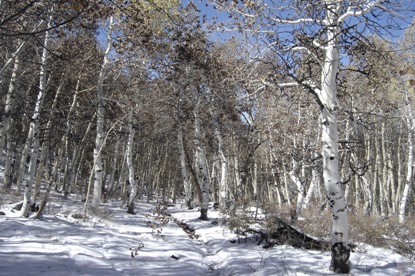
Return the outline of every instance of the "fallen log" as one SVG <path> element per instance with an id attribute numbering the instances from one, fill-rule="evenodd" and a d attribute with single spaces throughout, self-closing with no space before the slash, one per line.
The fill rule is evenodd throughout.
<path id="1" fill-rule="evenodd" d="M 242 231 L 238 231 L 237 234 L 240 235 L 245 236 L 245 238 L 240 238 L 237 240 L 231 240 L 232 243 L 241 243 L 251 241 L 255 241 L 258 245 L 263 244 L 263 248 L 270 248 L 276 245 L 289 245 L 298 248 L 312 250 L 329 251 L 331 247 L 331 243 L 330 242 L 311 237 L 300 231 L 278 218 L 274 218 L 272 223 L 272 227 L 269 227 L 269 230 L 258 230 L 250 228 Z"/>

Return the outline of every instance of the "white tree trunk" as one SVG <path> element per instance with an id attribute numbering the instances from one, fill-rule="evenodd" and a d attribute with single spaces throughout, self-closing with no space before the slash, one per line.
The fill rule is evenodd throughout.
<path id="1" fill-rule="evenodd" d="M 2 119 L 0 123 L 0 158 L 1 162 L 3 159 L 4 143 L 5 145 L 6 138 L 10 130 L 10 125 L 11 117 L 10 115 L 13 96 L 15 90 L 15 86 L 17 78 L 17 75 L 20 69 L 20 59 L 18 55 L 14 60 L 14 64 L 9 84 L 8 90 L 6 95 L 4 111 L 4 115 L 2 115 Z M 18 42 L 19 44 L 19 39 Z"/>
<path id="2" fill-rule="evenodd" d="M 2 83 L 3 79 L 3 75 L 8 68 L 9 68 L 13 61 L 20 53 L 25 47 L 31 38 L 29 35 L 25 41 L 20 41 L 19 39 L 19 43 L 20 43 L 16 50 L 6 61 L 3 65 L 3 66 L 0 70 L 0 84 Z M 33 34 L 44 22 L 43 18 L 42 20 L 38 22 L 38 23 L 32 30 Z M 49 24 L 47 30 L 50 29 L 50 25 Z"/>
<path id="3" fill-rule="evenodd" d="M 197 165 L 196 173 L 201 192 L 201 214 L 200 219 L 205 220 L 209 220 L 207 215 L 210 196 L 210 182 L 209 175 L 207 167 L 205 150 L 201 140 L 201 132 L 200 111 L 201 97 L 200 99 L 199 91 L 195 91 L 195 101 L 193 109 L 194 117 L 194 141 L 196 148 L 196 155 L 195 153 L 196 161 L 196 167 Z"/>
<path id="4" fill-rule="evenodd" d="M 389 202 L 388 197 L 389 191 L 388 187 L 389 187 L 390 180 L 388 177 L 388 163 L 385 142 L 386 144 L 385 129 L 385 123 L 384 120 L 381 124 L 381 135 L 382 161 L 382 180 L 379 187 L 380 193 L 381 215 L 384 219 L 388 216 L 389 212 Z"/>
<path id="5" fill-rule="evenodd" d="M 104 114 L 105 110 L 104 95 L 104 81 L 107 75 L 107 71 L 110 65 L 109 56 L 112 46 L 112 40 L 113 16 L 110 17 L 108 32 L 107 33 L 107 45 L 106 49 L 104 53 L 104 58 L 98 79 L 97 88 L 97 99 L 98 103 L 97 112 L 97 125 L 95 142 L 94 155 L 95 164 L 94 169 L 94 186 L 92 204 L 97 207 L 101 202 L 102 191 L 103 175 L 103 167 L 102 162 L 101 149 L 103 145 L 104 123 Z"/>
<path id="6" fill-rule="evenodd" d="M 234 173 L 235 179 L 234 200 L 238 200 L 238 198 L 242 196 L 242 182 L 240 170 L 239 157 L 237 153 L 236 147 L 235 145 L 234 164 Z M 235 206 L 236 208 L 236 203 Z"/>
<path id="7" fill-rule="evenodd" d="M 410 190 L 412 185 L 412 178 L 413 168 L 412 170 L 414 156 L 413 158 L 413 127 L 415 123 L 413 119 L 410 120 L 413 122 L 408 122 L 408 127 L 410 123 L 412 125 L 408 130 L 408 150 L 407 171 L 406 179 L 405 183 L 404 188 L 401 199 L 399 209 L 399 222 L 403 224 L 404 222 L 405 224 L 405 212 Z"/>
<path id="8" fill-rule="evenodd" d="M 124 196 L 126 192 L 125 178 L 126 176 L 125 171 L 125 167 L 127 152 L 126 149 L 123 155 L 122 160 L 122 161 L 120 169 L 119 177 L 117 182 L 119 186 L 116 188 L 119 189 L 122 197 L 124 197 Z"/>
<path id="9" fill-rule="evenodd" d="M 93 178 L 95 174 L 95 170 L 91 169 L 91 171 L 88 182 L 85 202 L 83 210 L 83 221 L 87 220 L 86 219 L 87 210 L 88 206 L 88 200 L 91 192 L 92 186 Z M 110 127 L 105 136 L 103 136 L 102 143 L 101 147 L 98 150 L 97 154 L 100 155 L 103 148 L 109 135 L 116 126 L 118 125 L 119 121 L 115 121 L 111 127 Z M 96 167 L 95 161 L 96 163 L 97 159 L 94 159 L 94 163 L 92 164 L 92 168 Z M 81 161 L 84 156 L 83 151 L 80 159 Z M 87 137 L 85 133 L 84 138 Z M 93 206 L 97 208 L 97 205 Z M 88 127 L 89 128 L 90 124 Z M 79 164 L 81 163 L 80 161 Z"/>
<path id="10" fill-rule="evenodd" d="M 293 158 L 292 159 L 292 168 L 289 174 L 291 180 L 295 185 L 297 193 L 297 199 L 295 211 L 294 209 L 291 214 L 291 219 L 293 222 L 296 221 L 301 212 L 304 200 L 304 188 L 305 182 L 304 175 L 302 175 L 301 179 L 299 176 L 300 170 L 300 166 L 298 161 Z M 303 168 L 302 167 L 301 171 L 304 172 Z"/>
<path id="11" fill-rule="evenodd" d="M 218 181 L 219 199 L 219 205 L 223 208 L 225 207 L 225 203 L 227 198 L 227 190 L 228 192 L 227 181 L 228 174 L 227 167 L 227 163 L 228 163 L 226 155 L 225 155 L 223 139 L 222 133 L 217 112 L 214 106 L 215 100 L 214 95 L 212 95 L 210 89 L 207 89 L 206 94 L 207 103 L 209 108 L 209 111 L 211 115 L 213 120 L 214 132 L 215 138 L 217 142 L 217 154 L 220 161 L 220 177 Z"/>
<path id="12" fill-rule="evenodd" d="M 186 159 L 185 154 L 183 138 L 183 132 L 181 118 L 179 118 L 178 128 L 177 135 L 177 142 L 179 154 L 179 160 L 180 164 L 184 190 L 186 206 L 191 209 L 192 193 L 190 184 L 190 180 L 187 171 Z"/>
<path id="13" fill-rule="evenodd" d="M 6 145 L 5 152 L 4 182 L 4 186 L 7 190 L 11 188 L 11 180 L 12 176 L 11 172 L 12 154 L 12 137 L 11 133 L 12 127 L 12 120 L 11 115 L 12 105 L 13 105 L 12 101 L 14 94 L 16 81 L 17 79 L 17 75 L 20 69 L 21 62 L 19 56 L 16 56 L 12 73 L 6 98 L 4 111 L 5 113 L 4 123 L 2 127 L 1 141 L 0 150 L 2 151 L 5 142 Z M 0 151 L 0 156 L 2 153 Z"/>
<path id="14" fill-rule="evenodd" d="M 220 160 L 220 164 L 221 172 L 220 170 L 219 191 L 219 205 L 224 209 L 227 197 L 228 186 L 227 188 L 228 168 L 228 164 L 227 166 L 228 161 L 223 148 L 223 139 L 218 120 L 217 115 L 214 120 L 215 134 L 218 144 L 218 153 Z"/>
<path id="15" fill-rule="evenodd" d="M 47 183 L 48 183 L 46 187 L 44 196 L 42 201 L 39 205 L 39 208 L 35 216 L 36 219 L 41 219 L 43 215 L 43 213 L 46 207 L 49 197 L 53 181 L 52 182 L 52 177 L 50 174 L 50 168 L 49 170 L 47 169 L 45 173 L 45 179 Z"/>
<path id="16" fill-rule="evenodd" d="M 316 164 L 314 164 L 314 160 L 311 166 L 311 178 L 310 185 L 307 192 L 306 196 L 304 200 L 303 208 L 306 209 L 308 208 L 313 196 L 316 192 L 317 189 L 320 189 L 320 180 L 319 175 L 317 171 Z M 313 160 L 317 158 L 317 153 L 313 152 L 312 154 L 312 158 Z"/>
<path id="17" fill-rule="evenodd" d="M 129 200 L 128 201 L 128 210 L 127 212 L 131 214 L 135 214 L 134 207 L 134 200 L 137 194 L 138 190 L 138 182 L 136 181 L 133 160 L 133 155 L 134 141 L 135 131 L 133 128 L 131 120 L 128 125 L 128 133 L 129 133 L 126 152 L 127 156 L 126 158 L 128 170 L 128 179 L 131 187 Z"/>
<path id="18" fill-rule="evenodd" d="M 402 170 L 403 162 L 397 162 L 397 185 L 396 192 L 394 200 L 396 204 L 396 208 L 398 211 L 400 203 L 401 196 L 400 191 L 401 193 L 403 183 Z M 398 141 L 398 149 L 400 149 L 402 145 L 403 132 L 403 128 L 401 126 Z M 399 150 L 397 150 L 397 160 L 402 160 L 401 155 L 401 151 Z M 401 123 L 403 124 L 404 122 L 402 121 Z"/>
<path id="19" fill-rule="evenodd" d="M 29 149 L 29 145 L 30 143 L 32 148 L 31 150 L 29 170 L 29 179 L 26 183 L 24 191 L 23 205 L 21 209 L 21 216 L 28 217 L 30 212 L 31 202 L 30 194 L 35 173 L 37 161 L 39 143 L 38 130 L 39 118 L 43 103 L 44 98 L 46 93 L 46 64 L 49 52 L 48 47 L 50 36 L 50 32 L 46 30 L 44 41 L 42 54 L 41 61 L 39 79 L 39 90 L 34 112 L 31 118 L 31 122 L 29 128 L 28 136 L 25 148 Z M 21 170 L 24 169 L 26 161 L 22 159 L 21 166 L 22 166 Z M 48 25 L 48 29 L 51 27 L 50 23 L 53 17 L 49 17 Z M 19 175 L 22 179 L 24 171 L 21 176 Z M 27 150 L 25 154 L 22 155 L 27 155 Z"/>
<path id="20" fill-rule="evenodd" d="M 65 154 L 65 166 L 63 191 L 65 198 L 69 194 L 71 190 L 75 188 L 74 181 L 73 165 L 74 165 L 76 155 L 74 152 L 71 157 L 69 148 L 70 148 L 69 134 L 71 133 L 72 125 L 72 116 L 75 111 L 77 104 L 79 92 L 81 81 L 82 72 L 80 72 L 78 76 L 72 101 L 71 106 L 70 106 L 66 120 L 66 125 L 65 132 L 62 138 L 62 141 L 64 145 Z"/>
<path id="21" fill-rule="evenodd" d="M 326 195 L 332 215 L 332 256 L 331 267 L 335 272 L 348 273 L 350 269 L 348 263 L 350 255 L 348 215 L 343 188 L 339 173 L 338 133 L 338 126 L 336 114 L 337 87 L 336 80 L 340 60 L 338 40 L 341 33 L 339 18 L 340 8 L 341 2 L 334 0 L 326 0 L 326 35 L 327 43 L 325 46 L 325 58 L 322 69 L 321 84 L 321 90 L 319 96 L 322 106 L 321 113 L 322 137 L 323 178 L 325 183 Z"/>
<path id="22" fill-rule="evenodd" d="M 120 139 L 116 139 L 116 143 L 114 149 L 112 165 L 112 169 L 109 177 L 108 184 L 108 193 L 112 193 L 114 188 L 115 180 L 115 174 L 119 166 L 118 164 L 120 143 Z"/>
<path id="23" fill-rule="evenodd" d="M 47 148 L 48 144 L 48 141 L 43 141 L 40 152 L 41 155 L 39 159 L 40 161 L 36 173 L 34 169 L 29 175 L 28 181 L 30 186 L 31 185 L 35 184 L 32 195 L 32 203 L 35 204 L 37 199 L 38 194 L 40 189 L 40 184 L 42 180 L 44 171 L 44 166 L 46 155 Z M 49 115 L 49 119 L 46 125 L 46 132 L 45 136 L 48 137 L 50 136 L 49 130 L 51 127 L 52 123 L 53 111 L 56 110 L 57 103 L 65 81 L 65 75 L 63 74 L 55 95 L 54 100 L 50 109 Z M 31 165 L 33 160 L 38 160 L 31 157 Z"/>
<path id="24" fill-rule="evenodd" d="M 284 175 L 284 195 L 287 201 L 288 206 L 291 207 L 291 200 L 289 188 L 288 174 L 287 171 L 287 166 L 283 161 Z"/>
<path id="25" fill-rule="evenodd" d="M 395 199 L 396 193 L 395 178 L 394 169 L 392 161 L 392 157 L 391 150 L 388 150 L 387 157 L 388 161 L 389 173 L 389 182 L 391 194 L 390 196 L 391 210 L 392 213 L 396 213 L 396 204 Z"/>
<path id="26" fill-rule="evenodd" d="M 272 137 L 270 134 L 271 134 L 271 131 L 269 131 L 269 141 L 271 149 L 269 153 L 269 163 L 271 168 L 271 172 L 273 177 L 274 186 L 274 190 L 269 192 L 276 193 L 279 207 L 282 208 L 282 199 L 281 194 L 279 188 L 279 181 L 278 183 L 279 176 L 276 171 L 275 169 L 275 165 L 274 165 L 277 160 L 277 159 L 274 152 L 274 147 Z M 270 195 L 270 201 L 272 197 Z"/>
<path id="27" fill-rule="evenodd" d="M 373 181 L 371 186 L 372 190 L 372 195 L 373 193 L 374 198 L 380 199 L 380 182 L 379 178 L 380 172 L 379 173 L 380 159 L 380 153 L 378 137 L 378 132 L 376 128 L 375 132 L 374 145 L 375 152 L 374 153 L 374 158 L 375 160 L 373 168 Z M 373 204 L 374 211 L 379 213 L 378 214 L 382 213 L 381 212 L 380 207 L 380 200 L 376 200 Z M 379 196 L 377 196 L 378 191 L 379 192 Z M 375 123 L 375 129 L 376 127 L 376 121 Z"/>
<path id="28" fill-rule="evenodd" d="M 273 166 L 271 165 L 272 166 L 271 170 L 273 177 L 274 191 L 270 191 L 276 194 L 279 208 L 281 209 L 282 207 L 282 200 L 277 179 L 277 175 Z M 271 200 L 271 197 L 270 198 Z"/>
<path id="29" fill-rule="evenodd" d="M 398 218 L 400 223 L 405 223 L 405 217 L 406 207 L 412 185 L 413 163 L 414 162 L 413 145 L 413 134 L 415 127 L 415 119 L 413 115 L 412 110 L 411 101 L 409 101 L 408 91 L 405 88 L 407 109 L 406 120 L 408 132 L 408 151 L 407 170 L 406 179 L 404 187 L 402 196 L 400 202 Z"/>

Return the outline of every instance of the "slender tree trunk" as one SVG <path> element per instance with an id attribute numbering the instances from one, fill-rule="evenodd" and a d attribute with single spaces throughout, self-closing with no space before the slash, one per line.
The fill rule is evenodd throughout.
<path id="1" fill-rule="evenodd" d="M 118 139 L 120 138 L 116 139 L 114 150 L 112 163 L 111 166 L 112 167 L 109 178 L 108 183 L 108 195 L 111 195 L 113 192 L 115 180 L 115 174 L 119 166 L 118 161 L 119 157 L 120 139 Z"/>
<path id="2" fill-rule="evenodd" d="M 198 183 L 197 177 L 195 169 L 192 165 L 192 163 L 188 148 L 186 145 L 186 143 L 184 143 L 184 150 L 186 165 L 190 182 L 191 186 L 192 200 L 194 200 L 194 193 L 196 192 L 197 197 L 200 199 L 201 197 L 201 192 L 200 187 Z"/>
<path id="3" fill-rule="evenodd" d="M 365 194 L 364 200 L 365 198 L 363 212 L 365 216 L 370 216 L 373 210 L 373 195 L 369 179 L 362 173 L 359 173 L 360 176 L 363 182 L 364 196 Z M 372 153 L 371 140 L 370 136 L 365 134 L 366 161 L 366 164 L 371 164 Z M 359 167 L 357 168 L 361 168 L 363 167 L 359 164 L 358 157 L 354 155 L 353 156 L 354 161 L 355 159 L 355 164 Z M 371 175 L 373 178 L 373 173 Z"/>
<path id="4" fill-rule="evenodd" d="M 398 217 L 399 217 L 399 221 L 402 225 L 405 221 L 405 216 L 406 208 L 409 197 L 410 192 L 412 185 L 413 164 L 414 160 L 413 147 L 413 132 L 415 128 L 415 119 L 412 114 L 411 102 L 407 100 L 407 104 L 408 110 L 406 119 L 408 131 L 408 142 L 407 140 L 408 146 L 407 169 L 406 179 L 401 199 L 399 208 L 399 212 Z M 408 95 L 407 96 L 408 99 Z"/>
<path id="5" fill-rule="evenodd" d="M 287 165 L 283 162 L 284 180 L 284 191 L 285 197 L 287 201 L 288 206 L 291 207 L 291 200 L 289 188 L 288 174 L 287 171 Z"/>
<path id="6" fill-rule="evenodd" d="M 73 188 L 74 178 L 73 168 L 75 160 L 74 159 L 76 155 L 75 153 L 70 153 L 71 142 L 69 139 L 70 134 L 72 130 L 72 116 L 75 111 L 77 105 L 78 97 L 81 81 L 82 72 L 80 72 L 78 76 L 72 101 L 71 106 L 70 106 L 66 120 L 66 125 L 65 132 L 62 138 L 62 141 L 64 145 L 65 154 L 65 164 L 64 179 L 63 188 L 64 196 L 67 197 L 69 193 Z"/>
<path id="7" fill-rule="evenodd" d="M 380 171 L 380 149 L 378 135 L 378 131 L 376 121 L 375 123 L 375 135 L 374 139 L 375 153 L 375 158 L 373 174 L 373 182 L 371 186 L 372 188 L 372 193 L 375 199 L 379 199 L 374 202 L 373 206 L 379 215 L 381 213 L 380 202 L 381 204 L 380 188 L 380 184 L 381 180 L 379 179 Z"/>
<path id="8" fill-rule="evenodd" d="M 4 123 L 2 129 L 0 151 L 2 151 L 5 142 L 6 143 L 5 154 L 4 182 L 4 186 L 7 190 L 11 188 L 12 180 L 11 166 L 12 162 L 12 132 L 11 134 L 13 119 L 12 121 L 11 113 L 13 102 L 12 102 L 14 94 L 17 77 L 17 75 L 20 70 L 21 64 L 19 56 L 16 56 L 12 73 L 6 98 L 4 111 L 5 113 L 4 119 Z M 0 152 L 0 157 L 3 153 Z M 4 139 L 6 140 L 4 143 Z"/>
<path id="9" fill-rule="evenodd" d="M 388 188 L 389 186 L 388 167 L 388 163 L 386 149 L 385 143 L 386 145 L 385 128 L 385 123 L 384 118 L 381 124 L 381 137 L 382 159 L 383 159 L 382 166 L 382 180 L 379 187 L 380 191 L 381 216 L 384 218 L 388 217 L 389 212 L 388 208 L 389 204 L 388 197 L 389 192 Z"/>
<path id="10" fill-rule="evenodd" d="M 390 189 L 391 193 L 389 197 L 390 203 L 391 211 L 394 215 L 396 212 L 396 204 L 395 199 L 396 193 L 394 167 L 394 165 L 392 161 L 392 155 L 391 153 L 392 149 L 389 149 L 387 152 L 388 165 L 389 171 L 389 176 L 388 174 Z"/>
<path id="11" fill-rule="evenodd" d="M 46 208 L 47 202 L 48 202 L 53 180 L 54 175 L 53 175 L 51 166 L 49 166 L 49 168 L 45 170 L 45 181 L 48 183 L 46 187 L 44 196 L 42 201 L 39 206 L 39 210 L 37 212 L 35 216 L 36 219 L 41 219 Z M 56 168 L 57 166 L 58 160 L 56 158 L 55 162 Z"/>
<path id="12" fill-rule="evenodd" d="M 131 120 L 128 125 L 128 130 L 129 134 L 128 138 L 127 147 L 126 152 L 127 150 L 127 163 L 130 187 L 131 187 L 130 196 L 128 202 L 128 208 L 127 213 L 131 214 L 135 214 L 134 207 L 134 200 L 137 194 L 138 188 L 138 184 L 136 180 L 135 175 L 133 160 L 133 155 L 134 141 L 135 131 L 133 128 Z"/>
<path id="13" fill-rule="evenodd" d="M 185 196 L 185 201 L 187 208 L 191 208 L 192 195 L 190 181 L 187 171 L 186 161 L 184 149 L 183 136 L 183 131 L 181 123 L 181 119 L 179 119 L 177 137 L 177 142 L 179 153 L 179 158 L 183 183 L 184 190 Z"/>
<path id="14" fill-rule="evenodd" d="M 162 202 L 164 203 L 168 203 L 169 200 L 170 199 L 165 197 L 169 195 L 168 190 L 168 180 L 167 180 L 165 175 L 166 175 L 167 162 L 168 158 L 167 151 L 164 150 L 164 147 L 161 147 L 160 154 L 161 155 L 162 155 L 164 151 L 164 158 L 162 158 L 159 166 L 161 169 L 158 174 L 158 182 L 160 186 L 161 188 L 162 186 Z"/>
<path id="15" fill-rule="evenodd" d="M 94 168 L 96 168 L 96 163 L 97 159 L 94 159 L 94 164 L 93 162 L 92 167 L 90 175 L 88 181 L 88 185 L 85 187 L 86 189 L 85 203 L 83 209 L 83 221 L 87 220 L 86 219 L 87 210 L 88 206 L 88 201 L 91 191 L 93 179 L 95 172 Z M 107 139 L 109 135 L 112 131 L 118 124 L 119 122 L 117 121 L 113 123 L 113 124 L 109 129 L 104 137 L 103 137 L 101 146 L 98 150 L 97 155 L 100 155 L 102 150 L 105 145 Z M 93 205 L 93 207 L 97 207 L 97 205 Z"/>
<path id="16" fill-rule="evenodd" d="M 209 175 L 207 167 L 205 150 L 201 140 L 201 133 L 200 110 L 201 99 L 198 91 L 196 91 L 195 96 L 195 102 L 193 110 L 194 116 L 194 141 L 196 148 L 195 159 L 197 168 L 196 173 L 198 183 L 200 187 L 201 193 L 201 213 L 200 220 L 208 220 L 208 208 L 210 196 L 210 182 Z"/>
<path id="17" fill-rule="evenodd" d="M 306 195 L 304 201 L 303 208 L 306 209 L 307 209 L 311 201 L 314 194 L 315 194 L 317 189 L 319 189 L 320 184 L 319 186 L 320 181 L 315 162 L 313 161 L 311 165 L 311 179 L 309 187 Z M 313 152 L 311 158 L 312 160 L 316 159 L 317 155 L 317 153 Z"/>
<path id="18" fill-rule="evenodd" d="M 15 58 L 18 57 L 22 50 L 24 49 L 31 38 L 31 36 L 27 36 L 27 39 L 24 41 L 19 41 L 20 44 L 19 45 L 16 50 L 6 61 L 3 65 L 3 66 L 0 70 L 0 85 L 3 81 L 3 75 L 5 72 L 10 66 Z M 38 28 L 44 23 L 44 20 L 43 19 L 38 22 L 38 24 L 32 29 L 32 33 L 35 33 Z M 50 29 L 50 27 L 46 28 L 49 29 Z"/>
<path id="19" fill-rule="evenodd" d="M 24 191 L 23 205 L 21 209 L 21 216 L 28 217 L 30 212 L 31 202 L 30 193 L 32 188 L 32 184 L 34 179 L 37 161 L 38 152 L 39 148 L 39 139 L 38 135 L 39 129 L 39 118 L 43 103 L 44 98 L 46 93 L 46 70 L 48 54 L 49 52 L 48 47 L 50 36 L 50 32 L 46 30 L 43 46 L 39 78 L 39 91 L 36 103 L 34 112 L 32 116 L 26 145 L 29 150 L 29 143 L 32 146 L 31 151 L 29 169 L 29 179 L 26 183 Z M 50 16 L 48 20 L 48 29 L 51 25 L 50 24 L 52 17 Z M 25 162 L 27 160 L 21 160 Z M 25 164 L 23 164 L 24 169 Z"/>
<path id="20" fill-rule="evenodd" d="M 257 201 L 258 201 L 260 193 L 261 193 L 260 188 L 258 182 L 258 164 L 254 159 L 253 163 L 252 174 L 251 172 L 252 178 L 252 185 L 254 193 L 254 200 Z"/>
<path id="21" fill-rule="evenodd" d="M 125 166 L 127 155 L 127 150 L 125 149 L 122 160 L 119 176 L 118 180 L 118 184 L 119 186 L 115 189 L 119 190 L 120 194 L 123 199 L 126 192 L 125 177 L 126 177 L 125 170 Z"/>
<path id="22" fill-rule="evenodd" d="M 397 211 L 398 212 L 401 195 L 403 180 L 402 174 L 402 170 L 403 162 L 397 162 L 397 182 L 396 194 L 394 199 Z M 401 123 L 400 131 L 398 140 L 397 159 L 398 161 L 403 160 L 401 157 L 401 152 L 403 133 L 403 128 L 404 120 L 402 120 Z"/>
<path id="23" fill-rule="evenodd" d="M 278 179 L 277 173 L 276 173 L 274 168 L 272 167 L 271 169 L 273 177 L 273 183 L 274 191 L 270 191 L 276 193 L 278 204 L 279 208 L 282 208 L 282 199 L 281 194 L 279 190 Z"/>
<path id="24" fill-rule="evenodd" d="M 235 181 L 234 198 L 235 202 L 239 200 L 242 196 L 242 181 L 241 177 L 239 159 L 238 152 L 235 148 L 234 161 L 234 165 Z"/>
<path id="25" fill-rule="evenodd" d="M 300 171 L 304 172 L 303 168 L 300 168 L 299 162 L 293 158 L 292 159 L 292 168 L 289 174 L 292 182 L 294 183 L 296 188 L 297 194 L 297 200 L 295 209 L 291 211 L 291 221 L 294 222 L 296 221 L 301 212 L 304 200 L 304 189 L 305 181 L 304 176 L 300 177 L 299 178 Z"/>
<path id="26" fill-rule="evenodd" d="M 29 175 L 28 181 L 33 183 L 29 184 L 31 185 L 35 184 L 32 195 L 32 201 L 35 205 L 37 198 L 40 189 L 40 185 L 43 177 L 45 160 L 46 156 L 46 151 L 49 146 L 47 145 L 50 141 L 50 131 L 52 124 L 53 111 L 55 110 L 58 102 L 59 96 L 62 90 L 66 75 L 63 74 L 55 95 L 49 114 L 50 117 L 46 125 L 46 130 L 45 137 L 49 137 L 48 139 L 43 142 L 40 152 L 41 155 L 39 159 L 40 160 L 37 171 L 32 171 L 33 175 Z"/>
<path id="27" fill-rule="evenodd" d="M 219 123 L 216 112 L 214 118 L 215 136 L 216 138 L 218 143 L 218 147 L 217 151 L 219 156 L 220 164 L 220 169 L 219 190 L 219 204 L 223 210 L 224 207 L 225 209 L 225 203 L 226 203 L 228 187 L 227 188 L 228 168 L 227 162 L 228 163 L 223 146 L 223 139 Z"/>
<path id="28" fill-rule="evenodd" d="M 104 58 L 98 79 L 97 88 L 97 99 L 98 103 L 97 114 L 97 126 L 94 153 L 95 166 L 94 169 L 94 189 L 92 203 L 94 206 L 98 206 L 101 202 L 102 191 L 103 171 L 102 158 L 101 153 L 101 149 L 103 145 L 104 121 L 105 104 L 104 101 L 104 81 L 107 75 L 108 68 L 110 63 L 109 58 L 110 51 L 112 47 L 112 39 L 113 17 L 111 16 L 110 18 L 108 31 L 107 36 L 107 46 L 104 54 Z"/>
<path id="29" fill-rule="evenodd" d="M 15 52 L 11 55 L 11 57 L 7 59 L 3 66 L 0 70 L 0 83 L 4 82 L 3 81 L 3 75 L 6 70 L 9 69 L 9 68 L 14 60 L 18 57 L 21 51 L 23 50 L 27 43 L 30 38 L 25 41 L 22 42 L 21 40 L 18 41 L 19 45 Z M 43 23 L 43 20 L 40 22 Z"/>
<path id="30" fill-rule="evenodd" d="M 211 183 L 211 187 L 212 191 L 213 191 L 211 200 L 218 202 L 219 200 L 218 191 L 219 193 L 219 185 L 220 173 L 218 156 L 214 156 L 212 161 L 210 175 Z"/>
<path id="31" fill-rule="evenodd" d="M 11 117 L 12 101 L 14 95 L 16 82 L 18 73 L 20 70 L 20 59 L 18 55 L 14 60 L 14 64 L 9 84 L 4 105 L 4 115 L 1 116 L 0 129 L 0 162 L 3 161 L 3 154 L 5 141 L 7 136 L 11 129 L 10 125 L 11 121 Z M 7 159 L 7 154 L 6 157 Z"/>
<path id="32" fill-rule="evenodd" d="M 82 183 L 84 182 L 78 181 L 78 177 L 79 177 L 81 172 L 82 172 L 81 166 L 85 157 L 84 150 L 84 146 L 89 133 L 92 127 L 92 123 L 93 123 L 96 117 L 96 113 L 94 113 L 94 114 L 87 126 L 86 130 L 84 132 L 82 139 L 79 143 L 79 146 L 76 147 L 73 152 L 72 157 L 72 166 L 70 174 L 72 175 L 70 178 L 72 182 L 70 185 L 73 189 L 75 189 L 75 185 L 80 182 Z M 85 198 L 86 193 L 83 193 L 82 188 L 86 185 L 80 184 L 79 185 L 79 193 L 83 198 L 83 200 L 86 200 L 86 196 Z"/>
<path id="33" fill-rule="evenodd" d="M 271 172 L 273 177 L 274 189 L 276 191 L 271 191 L 276 193 L 279 207 L 282 208 L 282 199 L 281 194 L 279 189 L 280 189 L 279 185 L 280 181 L 281 181 L 278 173 L 277 173 L 275 164 L 277 160 L 277 159 L 274 153 L 274 147 L 270 129 L 269 130 L 269 137 L 270 148 L 269 161 L 269 165 L 271 168 Z M 271 196 L 270 199 L 271 201 Z"/>

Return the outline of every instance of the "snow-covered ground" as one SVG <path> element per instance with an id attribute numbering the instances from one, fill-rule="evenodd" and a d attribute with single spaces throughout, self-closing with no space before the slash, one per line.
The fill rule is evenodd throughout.
<path id="1" fill-rule="evenodd" d="M 63 275 L 157 275 L 187 275 L 191 276 L 202 275 L 334 275 L 328 269 L 330 258 L 329 252 L 324 252 L 296 249 L 290 246 L 277 246 L 271 249 L 264 249 L 254 243 L 230 243 L 237 236 L 222 225 L 220 213 L 209 210 L 210 221 L 200 221 L 198 209 L 188 210 L 178 205 L 172 205 L 160 213 L 157 204 L 137 202 L 136 215 L 129 215 L 119 202 L 104 203 L 97 214 L 89 214 L 85 223 L 75 215 L 82 213 L 82 204 L 74 199 L 62 200 L 59 205 L 55 204 L 41 220 L 19 217 L 12 204 L 2 204 L 1 209 L 6 215 L 0 215 L 0 275 Z M 352 270 L 351 275 L 415 275 L 415 263 L 391 251 L 360 244 L 351 256 Z M 192 238 L 176 222 L 186 223 L 190 228 L 195 230 Z"/>

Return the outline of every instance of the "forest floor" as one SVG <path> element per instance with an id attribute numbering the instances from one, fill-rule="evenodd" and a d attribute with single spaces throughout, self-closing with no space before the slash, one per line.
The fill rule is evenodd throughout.
<path id="1" fill-rule="evenodd" d="M 17 202 L 1 194 L 0 202 L 2 214 L 0 218 L 0 275 L 51 275 L 55 276 L 84 275 L 178 275 L 182 276 L 211 275 L 336 275 L 329 271 L 330 256 L 329 252 L 299 249 L 286 245 L 275 246 L 266 250 L 254 240 L 239 237 L 227 227 L 226 218 L 213 209 L 209 210 L 209 221 L 198 220 L 200 214 L 197 209 L 189 210 L 176 203 L 166 206 L 140 201 L 136 202 L 136 215 L 127 214 L 126 209 L 119 201 L 103 203 L 99 210 L 89 212 L 85 222 L 81 218 L 83 204 L 78 197 L 73 196 L 66 200 L 55 194 L 42 220 L 19 217 L 19 212 L 13 209 Z M 352 270 L 350 275 L 415 275 L 415 265 L 413 261 L 388 249 L 358 243 L 350 258 Z"/>

